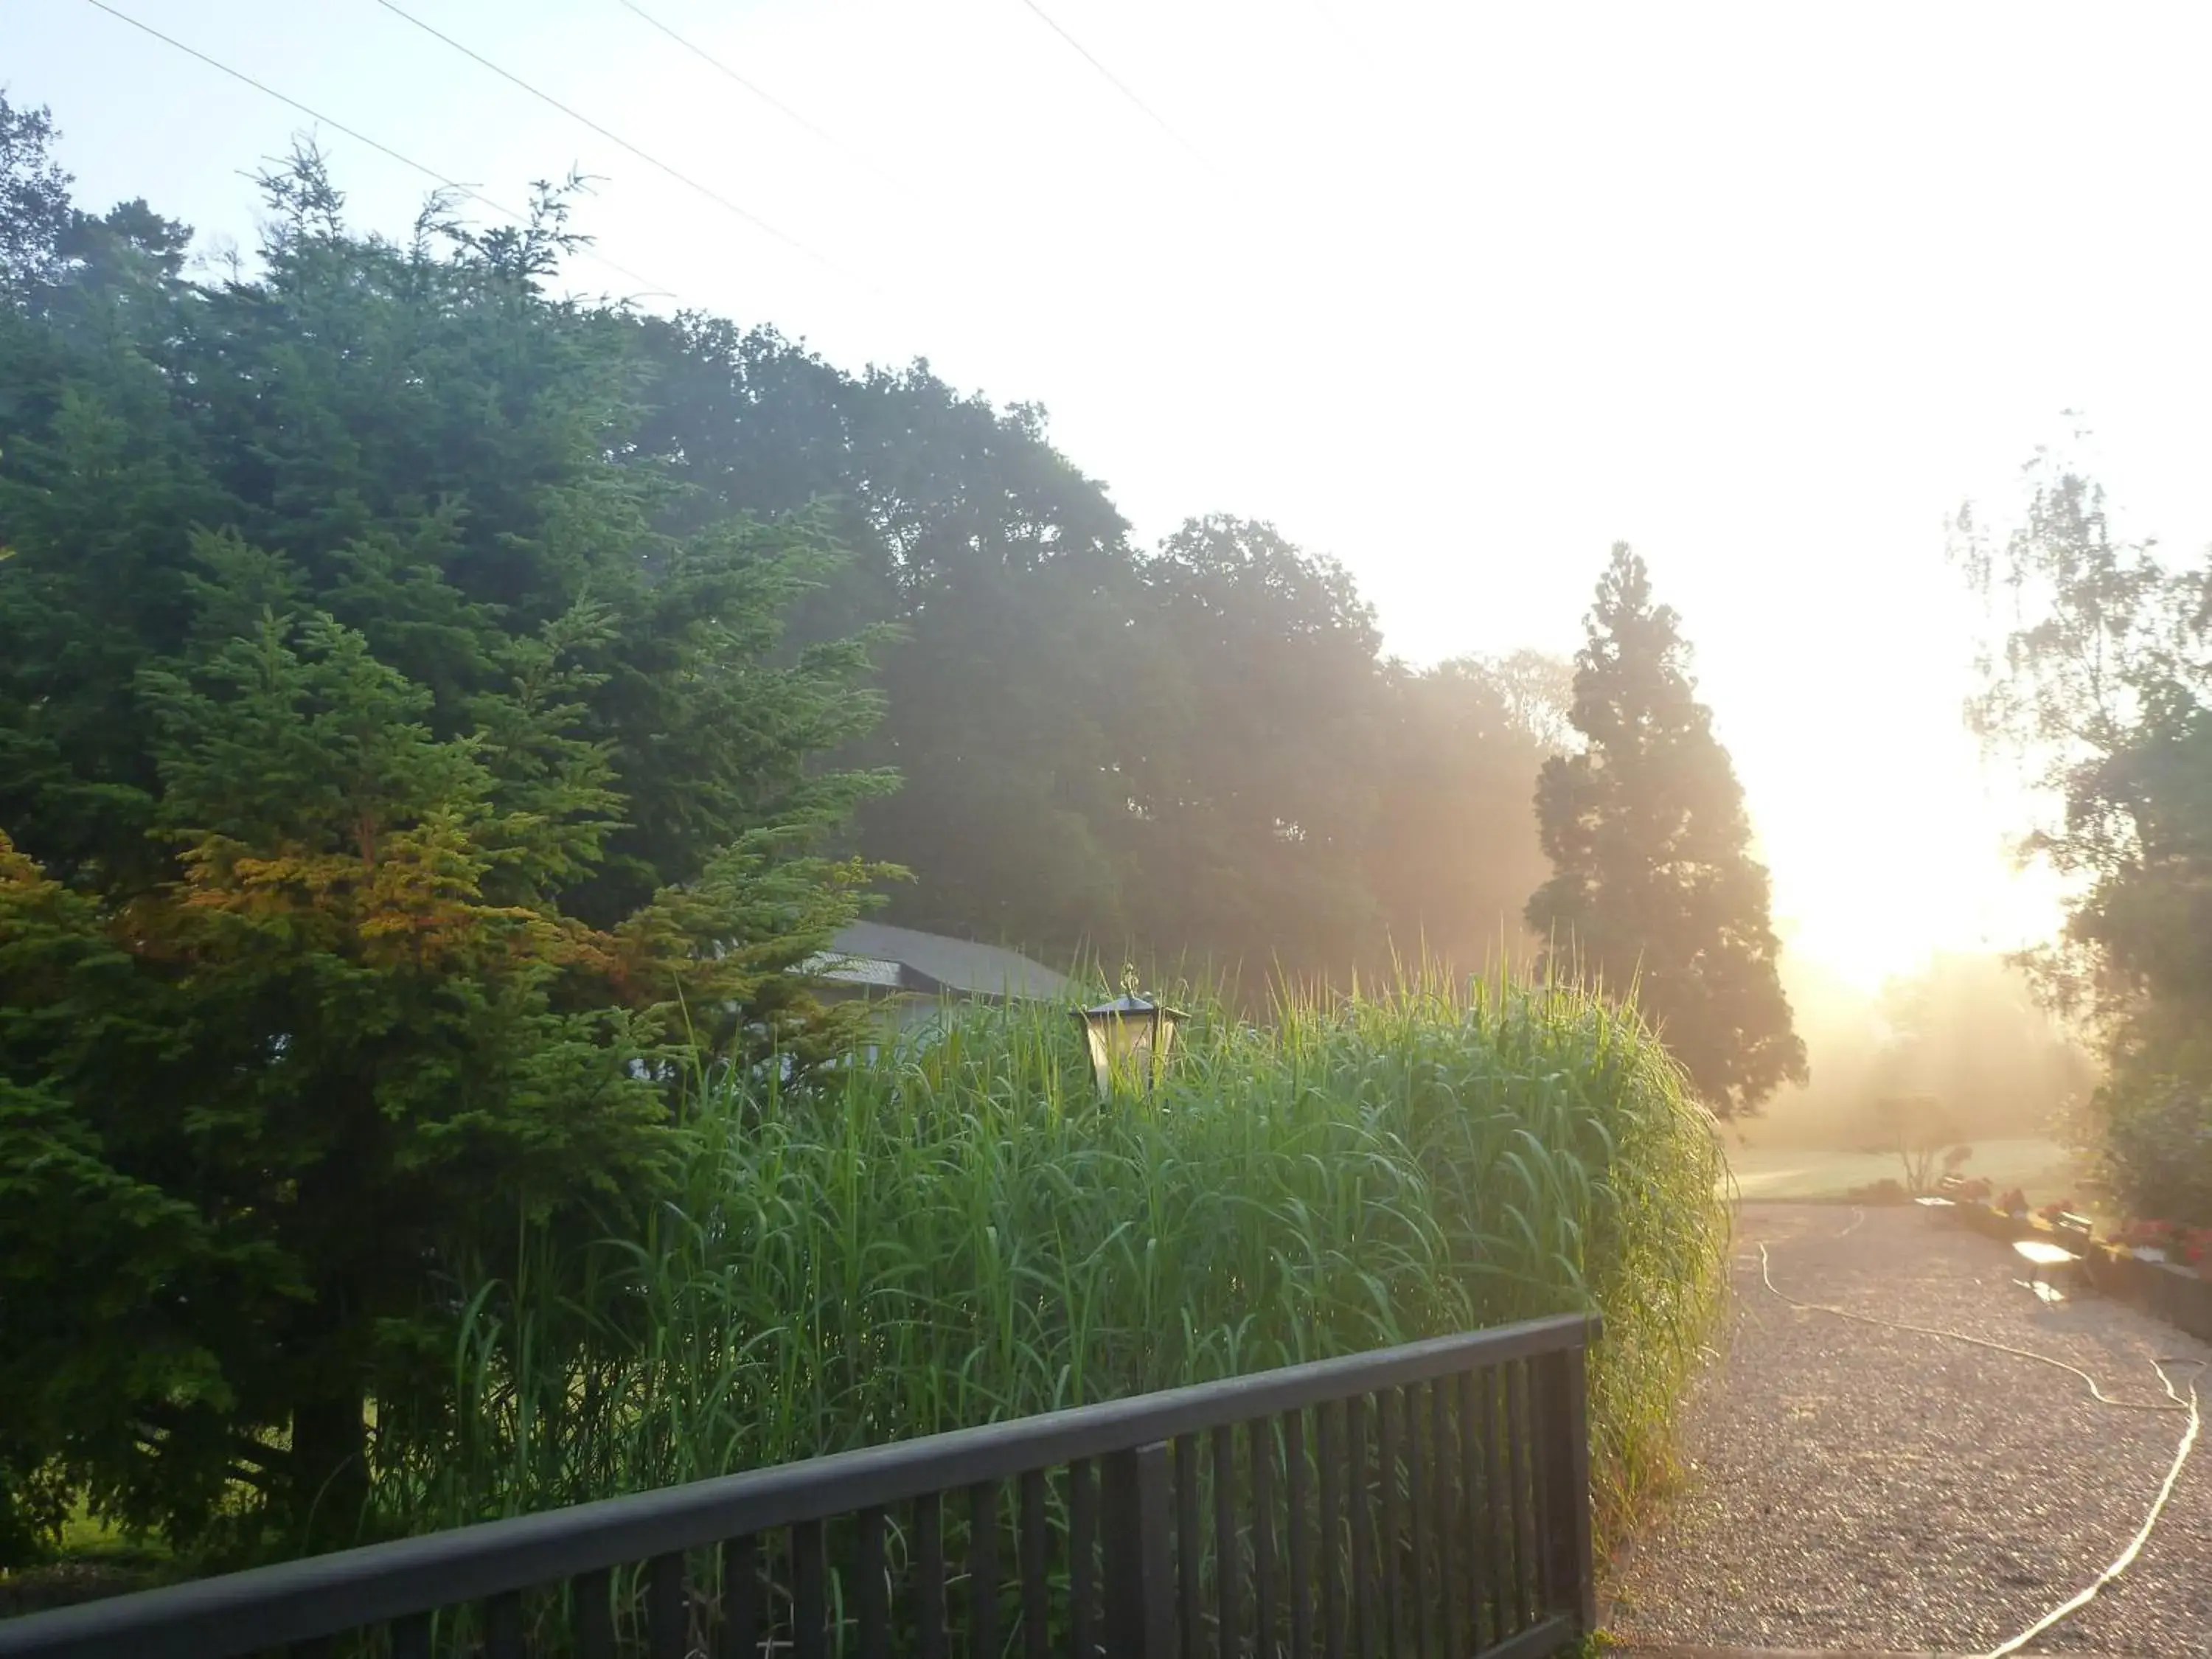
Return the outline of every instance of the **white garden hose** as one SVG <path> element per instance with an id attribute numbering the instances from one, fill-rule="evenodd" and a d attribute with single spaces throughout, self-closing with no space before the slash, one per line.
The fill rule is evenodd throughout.
<path id="1" fill-rule="evenodd" d="M 2020 1633 L 1978 1659 L 2004 1659 L 2019 1652 L 2028 1642 L 2080 1611 L 2133 1564 L 2160 1516 L 2197 1440 L 2202 1419 L 2196 1383 L 2192 1380 L 2185 1400 L 2176 1389 L 2166 1367 L 2168 1364 L 2203 1368 L 2206 1361 L 2174 1356 L 2160 1356 L 2151 1361 L 2168 1398 L 2163 1401 L 2121 1401 L 2106 1396 L 2088 1372 L 2055 1358 L 1954 1331 L 1870 1316 L 1833 1306 L 1807 1303 L 1781 1291 L 1773 1283 L 1766 1243 L 1759 1245 L 1765 1287 L 1785 1304 L 1805 1310 L 1822 1312 L 1856 1322 L 1965 1343 L 2060 1369 L 2082 1379 L 2099 1404 L 2125 1409 L 2187 1413 L 2188 1422 L 2172 1463 L 2144 1522 L 2122 1553 L 2086 1588 Z"/>

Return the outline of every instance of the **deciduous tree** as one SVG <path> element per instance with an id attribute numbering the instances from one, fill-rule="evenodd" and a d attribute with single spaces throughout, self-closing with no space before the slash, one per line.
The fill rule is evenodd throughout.
<path id="1" fill-rule="evenodd" d="M 1994 538 L 1968 513 L 1961 513 L 1956 550 L 1970 580 L 1990 602 L 1996 635 L 1980 661 L 1984 684 L 1971 713 L 1985 741 L 2017 758 L 2059 807 L 2025 836 L 2022 851 L 2072 878 L 2063 939 L 2027 958 L 2060 1007 L 2086 1022 L 2099 1037 L 2107 1076 L 2094 1103 L 2107 1170 L 2124 1201 L 2148 1218 L 2212 1223 L 2212 560 L 2172 560 L 2115 531 L 2101 487 L 2082 472 L 2045 455 L 2029 471 L 2026 509 L 2008 532 Z"/>

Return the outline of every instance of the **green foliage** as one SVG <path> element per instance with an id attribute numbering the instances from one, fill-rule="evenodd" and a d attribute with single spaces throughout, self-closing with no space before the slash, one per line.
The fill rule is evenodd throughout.
<path id="1" fill-rule="evenodd" d="M 2212 1095 L 2197 1075 L 2139 1074 L 2131 1071 L 2116 1079 L 2103 1095 L 2104 1127 L 2101 1148 L 2103 1170 L 2134 1216 L 2191 1225 L 2212 1225 Z"/>
<path id="2" fill-rule="evenodd" d="M 2001 640 L 1983 655 L 1984 690 L 1972 711 L 1985 740 L 2018 753 L 2063 811 L 2029 836 L 2023 849 L 2073 879 L 2063 939 L 2032 961 L 2057 1006 L 2085 1021 L 2100 1036 L 2107 1077 L 2094 1103 L 2108 1175 L 2123 1202 L 2144 1218 L 2212 1223 L 2212 672 L 2205 650 L 2212 607 L 2212 560 L 2177 567 L 2115 532 L 2100 487 L 2077 471 L 2039 457 L 2021 521 L 1998 542 L 1962 512 L 1958 551 L 1970 581 L 2005 608 Z"/>
<path id="3" fill-rule="evenodd" d="M 1729 756 L 1711 734 L 1710 711 L 1697 699 L 1676 613 L 1654 602 L 1646 567 L 1625 544 L 1616 544 L 1588 623 L 1588 641 L 1577 659 L 1572 721 L 1587 747 L 1546 762 L 1536 796 L 1541 837 L 1554 872 L 1528 902 L 1528 921 L 1583 974 L 1633 996 L 1688 1073 L 1702 1099 L 1723 1117 L 1755 1109 L 1782 1082 L 1806 1080 L 1805 1056 L 1776 967 L 1779 946 L 1770 923 L 1768 872 L 1749 856 L 1750 827 Z"/>
<path id="4" fill-rule="evenodd" d="M 48 110 L 16 108 L 0 92 L 0 295 L 17 304 L 53 276 L 73 216 L 67 176 L 50 157 L 54 130 Z"/>
<path id="5" fill-rule="evenodd" d="M 1267 526 L 1218 517 L 1189 522 L 1142 566 L 1152 604 L 1141 626 L 1152 637 L 1155 700 L 1147 720 L 1127 736 L 1121 768 L 1133 809 L 1122 830 L 1133 872 L 1146 873 L 1134 896 L 1140 938 L 1176 940 L 1225 962 L 1316 975 L 1354 963 L 1381 932 L 1361 860 L 1376 804 L 1367 757 L 1380 708 L 1379 632 L 1347 574 L 1332 562 L 1302 554 Z"/>
<path id="6" fill-rule="evenodd" d="M 509 1412 L 568 1397 L 499 1345 L 527 1318 L 551 1321 L 543 1363 L 594 1379 L 651 1350 L 720 1366 L 704 1303 L 595 1292 L 642 1261 L 700 1286 L 799 1267 L 787 1254 L 728 1252 L 780 1204 L 809 1249 L 846 1226 L 848 1291 L 895 1246 L 972 1268 L 978 1295 L 1000 1296 L 1006 1264 L 957 1253 L 945 1206 L 983 1206 L 986 1187 L 928 1184 L 1001 1139 L 1018 1220 L 1120 1334 L 1055 1334 L 1086 1389 L 1126 1387 L 1592 1297 L 1654 1340 L 1616 1350 L 1645 1411 L 1684 1364 L 1711 1286 L 1710 1170 L 1679 1107 L 1677 1080 L 1627 1024 L 1562 994 L 1517 992 L 1463 1007 L 1428 989 L 1246 1032 L 1218 1013 L 1174 1112 L 1115 1127 L 1066 1110 L 1056 1046 L 963 1025 L 941 1048 L 850 1071 L 828 1107 L 805 1080 L 848 1047 L 855 1011 L 820 1007 L 797 971 L 903 860 L 919 871 L 902 920 L 1048 951 L 1188 957 L 1340 986 L 1421 941 L 1464 964 L 1496 953 L 1538 850 L 1523 802 L 1540 759 L 1565 742 L 1558 665 L 1528 657 L 1418 672 L 1388 659 L 1350 577 L 1258 522 L 1212 516 L 1140 551 L 1105 491 L 1050 446 L 1041 410 L 955 393 L 923 365 L 845 375 L 773 335 L 551 299 L 571 191 L 541 185 L 526 226 L 482 233 L 432 202 L 404 241 L 356 234 L 312 151 L 263 179 L 270 222 L 258 264 L 188 281 L 186 229 L 132 202 L 94 218 L 70 204 L 45 115 L 0 103 L 0 1551 L 29 1548 L 75 1500 L 133 1528 L 163 1528 L 195 1559 L 349 1539 L 414 1490 L 427 1517 L 557 1496 L 566 1478 L 498 1475 Z M 825 1433 L 899 1431 L 1047 1398 L 1028 1371 L 958 1383 L 958 1363 L 1014 1364 L 1004 1296 L 995 1350 L 916 1331 L 914 1365 L 947 1364 L 939 1417 L 892 1418 L 922 1398 L 838 1396 Z M 1215 1265 L 1149 1207 L 1220 1233 L 1244 1170 L 1269 1239 L 1318 1251 L 1305 1266 Z M 1168 1278 L 1121 1285 L 1118 1250 L 1141 1218 L 1158 1264 L 1218 1279 L 1176 1337 Z M 875 1168 L 908 1182 L 909 1222 L 866 1199 L 795 1219 L 801 1196 Z M 455 1283 L 523 1287 L 478 1303 L 477 1368 L 455 1379 L 442 1352 Z M 803 1451 L 708 1416 L 696 1434 L 714 1460 Z M 742 1385 L 777 1434 L 830 1385 L 825 1370 L 776 1403 L 752 1372 Z M 593 1480 L 665 1478 L 635 1436 L 610 1440 Z M 1674 1273 L 1652 1325 L 1606 1274 Z M 1660 1229 L 1629 1214 L 1621 1182 L 1688 1200 Z M 837 1119 L 872 1165 L 817 1164 Z"/>
<path id="7" fill-rule="evenodd" d="M 1727 1227 L 1717 1140 L 1674 1065 L 1629 1015 L 1567 988 L 1497 981 L 1465 990 L 1437 975 L 1370 998 L 1289 1006 L 1264 1029 L 1205 999 L 1161 1089 L 1100 1109 L 1079 1048 L 1056 1010 L 948 1009 L 939 1026 L 793 1095 L 729 1079 L 684 1128 L 678 1200 L 657 1211 L 644 1237 L 563 1253 L 556 1237 L 537 1234 L 520 1279 L 477 1278 L 465 1287 L 457 1364 L 465 1382 L 456 1416 L 386 1450 L 377 1502 L 416 1528 L 529 1510 L 1564 1310 L 1596 1308 L 1607 1322 L 1593 1379 L 1599 1488 L 1610 1518 L 1668 1474 L 1667 1424 L 1719 1304 Z"/>
<path id="8" fill-rule="evenodd" d="M 1340 984 L 1418 945 L 1474 965 L 1519 942 L 1518 907 L 1541 872 L 1527 792 L 1543 757 L 1563 741 L 1564 669 L 1534 654 L 1418 672 L 1382 658 L 1373 618 L 1344 570 L 1261 524 L 1218 515 L 1190 521 L 1152 551 L 1134 549 L 1106 491 L 1050 447 L 1040 410 L 957 395 L 921 366 L 848 376 L 767 331 L 690 319 L 636 323 L 654 368 L 642 445 L 686 485 L 665 508 L 677 526 L 715 506 L 775 513 L 814 498 L 859 556 L 799 614 L 802 631 L 895 625 L 898 638 L 882 651 L 886 719 L 856 755 L 900 770 L 905 787 L 863 807 L 864 847 L 918 876 L 892 899 L 894 920 L 1067 959 L 1085 952 L 1210 963 L 1256 987 L 1275 971 Z"/>
<path id="9" fill-rule="evenodd" d="M 906 787 L 863 808 L 864 847 L 916 872 L 918 880 L 894 900 L 896 921 L 988 940 L 1007 939 L 1064 959 L 1090 939 L 1120 939 L 1130 926 L 1114 830 L 1127 805 L 1114 789 L 1114 744 L 1155 705 L 1122 647 L 1139 588 L 1123 520 L 1101 489 L 1048 445 L 1039 410 L 956 395 L 924 365 L 848 376 L 764 330 L 746 333 L 716 319 L 637 323 L 654 374 L 641 394 L 650 409 L 641 441 L 685 487 L 667 506 L 676 525 L 710 507 L 777 512 L 819 498 L 829 524 L 857 555 L 797 619 L 803 637 L 890 624 L 897 635 L 880 653 L 886 718 L 856 757 L 899 769 Z"/>
<path id="10" fill-rule="evenodd" d="M 369 1400 L 383 1422 L 436 1401 L 446 1378 L 423 1340 L 438 1275 L 509 1251 L 516 1230 L 629 1213 L 665 1174 L 688 1057 L 813 1061 L 842 1047 L 849 1018 L 819 1008 L 794 968 L 856 913 L 879 869 L 850 854 L 848 819 L 889 775 L 824 765 L 874 720 L 867 633 L 788 642 L 785 618 L 835 575 L 839 553 L 818 518 L 750 519 L 716 506 L 676 522 L 685 484 L 636 446 L 637 330 L 625 319 L 549 301 L 538 282 L 569 236 L 556 190 L 526 231 L 477 236 L 428 215 L 407 246 L 353 235 L 313 155 L 264 179 L 272 220 L 258 273 L 204 286 L 180 276 L 181 230 L 131 206 L 96 222 L 47 201 L 40 121 L 0 108 L 0 180 L 46 204 L 0 245 L 9 304 L 0 314 L 0 1530 L 15 1547 L 55 1524 L 57 1489 L 82 1492 L 102 1514 L 210 1552 L 355 1536 L 367 1498 Z"/>
<path id="11" fill-rule="evenodd" d="M 1528 804 L 1530 787 L 1547 758 L 1575 746 L 1565 717 L 1572 702 L 1570 677 L 1565 664 L 1524 651 L 1500 663 L 1462 658 L 1419 672 L 1393 664 L 1386 673 L 1381 719 L 1369 732 L 1371 752 L 1346 759 L 1368 770 L 1376 805 L 1364 835 L 1364 877 L 1389 936 L 1401 948 L 1466 965 L 1518 955 L 1521 905 L 1547 873 Z"/>

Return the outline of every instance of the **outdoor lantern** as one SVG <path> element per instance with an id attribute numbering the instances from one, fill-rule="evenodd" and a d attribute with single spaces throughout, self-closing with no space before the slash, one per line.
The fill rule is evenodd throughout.
<path id="1" fill-rule="evenodd" d="M 1084 1027 L 1101 1100 L 1109 1100 L 1118 1085 L 1128 1083 L 1146 1091 L 1156 1083 L 1169 1060 L 1176 1029 L 1185 1015 L 1137 994 L 1134 971 L 1124 975 L 1121 995 L 1111 1001 L 1073 1012 Z"/>

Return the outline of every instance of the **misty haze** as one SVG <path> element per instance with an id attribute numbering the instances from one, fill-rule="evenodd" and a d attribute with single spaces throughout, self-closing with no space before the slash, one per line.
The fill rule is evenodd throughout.
<path id="1" fill-rule="evenodd" d="M 1485 8 L 1238 0 L 5 0 L 0 6 L 0 1656 L 1364 1657 L 2212 1655 L 2212 1477 L 2197 1449 L 2212 1340 L 2212 420 L 2193 223 L 2212 24 L 2182 9 Z"/>

